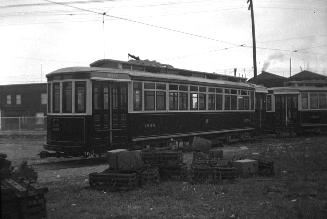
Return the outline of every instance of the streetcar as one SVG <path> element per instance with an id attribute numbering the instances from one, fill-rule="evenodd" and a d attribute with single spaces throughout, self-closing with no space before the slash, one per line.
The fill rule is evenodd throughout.
<path id="1" fill-rule="evenodd" d="M 188 141 L 196 136 L 207 138 L 226 137 L 251 134 L 255 129 L 254 119 L 255 107 L 255 86 L 247 83 L 245 78 L 175 68 L 167 65 L 142 62 L 129 62 L 107 59 L 95 61 L 88 67 L 73 67 L 63 68 L 47 74 L 48 103 L 47 124 L 47 138 L 44 149 L 71 156 L 79 156 L 87 154 L 101 154 L 109 150 L 117 148 L 141 148 L 149 145 L 160 146 L 167 144 L 170 140 Z"/>

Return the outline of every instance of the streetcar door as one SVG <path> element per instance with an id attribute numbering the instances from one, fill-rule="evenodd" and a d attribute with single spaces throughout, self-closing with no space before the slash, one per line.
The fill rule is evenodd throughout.
<path id="1" fill-rule="evenodd" d="M 93 132 L 92 136 L 93 142 L 94 147 L 106 147 L 110 146 L 109 132 L 110 130 L 110 97 L 109 93 L 110 91 L 110 86 L 109 82 L 103 81 L 93 81 L 92 92 L 92 112 Z"/>
<path id="2" fill-rule="evenodd" d="M 276 95 L 275 98 L 275 122 L 277 126 L 281 127 L 285 127 L 294 126 L 296 123 L 297 117 L 298 105 L 297 100 L 298 102 L 297 95 L 295 94 L 282 94 L 280 95 Z"/>
<path id="3" fill-rule="evenodd" d="M 256 104 L 255 111 L 256 119 L 255 117 L 256 123 L 258 130 L 260 130 L 264 127 L 265 121 L 266 103 L 266 94 L 260 93 L 256 93 Z"/>
<path id="4" fill-rule="evenodd" d="M 126 144 L 128 140 L 127 114 L 128 112 L 128 100 L 127 102 L 128 88 L 127 83 L 121 83 L 115 82 L 111 84 L 111 115 L 112 121 L 111 119 L 110 138 L 110 142 L 113 148 L 114 147 L 126 147 Z"/>

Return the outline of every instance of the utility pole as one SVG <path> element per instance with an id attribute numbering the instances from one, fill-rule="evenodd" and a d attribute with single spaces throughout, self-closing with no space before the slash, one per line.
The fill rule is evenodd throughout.
<path id="1" fill-rule="evenodd" d="M 251 10 L 252 29 L 252 33 L 253 49 L 253 63 L 254 73 L 254 77 L 258 76 L 257 75 L 257 71 L 256 56 L 256 48 L 255 31 L 254 15 L 253 8 L 253 0 L 247 0 L 247 3 L 249 3 L 248 10 Z"/>
<path id="2" fill-rule="evenodd" d="M 292 62 L 291 61 L 291 57 L 290 59 L 290 76 L 289 76 L 290 78 L 292 76 L 291 71 L 292 73 L 291 69 L 291 66 Z"/>

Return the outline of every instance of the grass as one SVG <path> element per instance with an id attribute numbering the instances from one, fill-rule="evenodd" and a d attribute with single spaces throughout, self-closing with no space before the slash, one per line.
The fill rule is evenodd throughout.
<path id="1" fill-rule="evenodd" d="M 202 184 L 193 184 L 186 182 L 176 182 L 170 181 L 162 182 L 158 185 L 149 186 L 126 192 L 108 192 L 95 190 L 88 188 L 88 174 L 95 171 L 100 171 L 107 167 L 103 165 L 92 167 L 73 168 L 58 170 L 47 170 L 39 172 L 39 181 L 41 185 L 49 188 L 47 195 L 48 218 L 190 218 L 327 218 L 327 137 L 315 137 L 306 138 L 287 138 L 281 139 L 269 138 L 250 143 L 240 143 L 232 146 L 245 146 L 249 148 L 248 156 L 252 156 L 254 152 L 275 162 L 277 177 L 269 178 L 259 177 L 243 179 L 237 179 L 234 183 L 224 182 L 218 185 Z M 27 144 L 29 149 L 23 148 L 15 151 L 32 151 L 33 140 Z M 28 156 L 26 153 L 22 155 L 15 154 L 16 158 Z"/>

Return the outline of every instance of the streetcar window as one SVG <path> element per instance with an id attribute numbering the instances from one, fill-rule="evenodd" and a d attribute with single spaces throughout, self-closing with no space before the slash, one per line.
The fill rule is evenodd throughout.
<path id="1" fill-rule="evenodd" d="M 48 90 L 48 106 L 47 106 L 49 114 L 51 111 L 51 103 L 50 105 L 51 101 L 51 85 L 52 84 L 48 83 L 48 88 L 47 86 Z"/>
<path id="2" fill-rule="evenodd" d="M 169 85 L 169 90 L 178 90 L 178 85 L 170 84 Z"/>
<path id="3" fill-rule="evenodd" d="M 231 108 L 231 97 L 232 96 L 228 95 L 223 96 L 225 97 L 225 101 L 224 99 L 225 104 L 224 109 L 226 110 L 230 110 Z"/>
<path id="4" fill-rule="evenodd" d="M 206 92 L 206 87 L 199 87 L 199 91 L 202 92 Z"/>
<path id="5" fill-rule="evenodd" d="M 104 110 L 108 110 L 109 108 L 109 90 L 108 86 L 104 86 L 103 89 L 103 101 L 104 107 L 103 105 Z"/>
<path id="6" fill-rule="evenodd" d="M 155 89 L 155 83 L 144 83 L 144 89 Z"/>
<path id="7" fill-rule="evenodd" d="M 266 103 L 267 111 L 270 112 L 272 111 L 272 95 L 267 95 L 266 99 Z"/>
<path id="8" fill-rule="evenodd" d="M 310 93 L 310 108 L 313 109 L 318 109 L 318 94 L 316 93 Z"/>
<path id="9" fill-rule="evenodd" d="M 100 84 L 94 84 L 93 95 L 93 109 L 97 110 L 101 109 L 101 97 Z"/>
<path id="10" fill-rule="evenodd" d="M 188 108 L 188 93 L 184 92 L 179 92 L 179 110 L 187 110 Z"/>
<path id="11" fill-rule="evenodd" d="M 246 97 L 242 96 L 238 96 L 237 98 L 238 102 L 238 110 L 244 110 L 244 98 Z"/>
<path id="12" fill-rule="evenodd" d="M 186 85 L 179 85 L 179 90 L 182 91 L 188 91 L 188 86 Z"/>
<path id="13" fill-rule="evenodd" d="M 198 86 L 190 86 L 190 90 L 193 91 L 198 91 Z"/>
<path id="14" fill-rule="evenodd" d="M 190 104 L 191 110 L 197 110 L 198 108 L 198 93 L 191 93 L 190 98 Z"/>
<path id="15" fill-rule="evenodd" d="M 327 108 L 326 95 L 326 93 L 319 93 L 319 107 L 320 109 L 324 109 Z"/>
<path id="16" fill-rule="evenodd" d="M 206 94 L 200 93 L 199 96 L 199 110 L 206 110 Z"/>
<path id="17" fill-rule="evenodd" d="M 245 90 L 239 90 L 237 91 L 238 95 L 237 98 L 238 110 L 249 110 L 249 102 L 250 98 L 249 96 L 249 92 Z M 232 100 L 233 102 L 233 98 L 232 96 Z M 233 89 L 232 92 L 233 94 Z M 233 107 L 232 108 L 233 110 Z"/>
<path id="18" fill-rule="evenodd" d="M 215 94 L 208 94 L 208 110 L 215 110 Z"/>
<path id="19" fill-rule="evenodd" d="M 133 107 L 134 111 L 141 111 L 142 109 L 142 82 L 134 82 L 133 85 Z"/>
<path id="20" fill-rule="evenodd" d="M 128 87 L 124 86 L 122 88 L 121 86 L 120 93 L 120 104 L 122 108 L 125 108 L 127 105 L 127 88 Z"/>
<path id="21" fill-rule="evenodd" d="M 217 94 L 216 95 L 216 110 L 222 110 L 223 108 L 223 95 Z"/>
<path id="22" fill-rule="evenodd" d="M 250 107 L 252 111 L 254 108 L 254 93 L 252 90 L 250 93 Z"/>
<path id="23" fill-rule="evenodd" d="M 223 89 L 221 88 L 216 88 L 216 93 L 223 93 Z"/>
<path id="24" fill-rule="evenodd" d="M 155 91 L 144 91 L 144 98 L 145 106 L 145 110 L 154 110 L 155 108 Z"/>
<path id="25" fill-rule="evenodd" d="M 235 95 L 231 95 L 231 110 L 236 110 L 237 108 L 237 96 Z"/>
<path id="26" fill-rule="evenodd" d="M 71 113 L 72 111 L 72 82 L 63 82 L 62 87 L 63 85 L 62 100 L 62 112 L 67 113 Z"/>
<path id="27" fill-rule="evenodd" d="M 249 96 L 245 96 L 244 99 L 244 110 L 249 110 L 249 103 L 250 99 Z"/>
<path id="28" fill-rule="evenodd" d="M 208 88 L 208 92 L 210 92 L 214 93 L 215 92 L 215 88 Z"/>
<path id="29" fill-rule="evenodd" d="M 164 91 L 156 91 L 156 110 L 165 110 L 166 108 L 166 92 Z"/>
<path id="30" fill-rule="evenodd" d="M 156 89 L 165 90 L 166 90 L 166 84 L 158 84 L 160 83 L 156 84 Z"/>
<path id="31" fill-rule="evenodd" d="M 117 87 L 113 87 L 112 90 L 112 107 L 113 109 L 117 109 L 119 108 L 119 104 L 118 99 L 119 99 L 118 94 L 118 89 Z"/>
<path id="32" fill-rule="evenodd" d="M 85 113 L 86 111 L 86 82 L 82 81 L 77 81 L 79 82 L 75 82 L 75 112 L 78 113 Z"/>
<path id="33" fill-rule="evenodd" d="M 308 103 L 308 93 L 306 92 L 301 94 L 302 105 L 302 109 L 308 109 L 309 104 Z"/>
<path id="34" fill-rule="evenodd" d="M 60 111 L 60 83 L 53 83 L 53 112 L 55 113 L 59 113 Z"/>
<path id="35" fill-rule="evenodd" d="M 169 92 L 169 109 L 172 110 L 178 110 L 178 92 Z"/>

